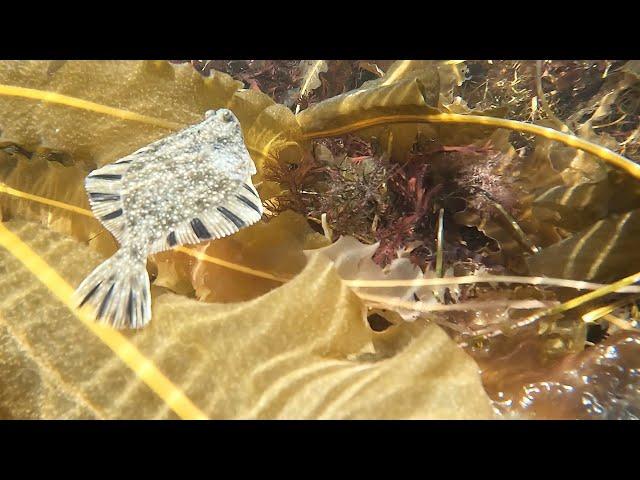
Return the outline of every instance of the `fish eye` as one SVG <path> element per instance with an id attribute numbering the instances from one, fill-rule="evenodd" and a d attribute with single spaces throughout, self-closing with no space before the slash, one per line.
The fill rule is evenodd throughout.
<path id="1" fill-rule="evenodd" d="M 233 115 L 229 110 L 225 110 L 222 114 L 222 119 L 226 122 L 231 122 L 233 119 Z"/>

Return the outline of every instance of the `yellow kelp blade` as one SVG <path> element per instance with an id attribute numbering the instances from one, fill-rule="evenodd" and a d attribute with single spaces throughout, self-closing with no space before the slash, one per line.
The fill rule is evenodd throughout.
<path id="1" fill-rule="evenodd" d="M 110 328 L 97 324 L 85 309 L 77 309 L 72 301 L 73 288 L 51 267 L 17 236 L 0 223 L 0 245 L 22 262 L 24 266 L 36 276 L 51 292 L 59 300 L 93 333 L 103 342 L 130 368 L 139 376 L 141 380 L 165 402 L 178 416 L 184 419 L 207 419 L 206 415 L 147 358 L 119 332 Z"/>

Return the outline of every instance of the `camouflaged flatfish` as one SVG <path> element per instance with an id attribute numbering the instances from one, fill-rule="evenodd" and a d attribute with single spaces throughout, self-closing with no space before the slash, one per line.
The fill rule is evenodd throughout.
<path id="1" fill-rule="evenodd" d="M 146 269 L 146 256 L 184 244 L 193 244 L 230 235 L 260 220 L 263 210 L 259 196 L 251 181 L 256 169 L 244 143 L 239 121 L 230 110 L 207 111 L 204 121 L 151 144 L 115 162 L 93 171 L 86 178 L 85 185 L 93 213 L 118 241 L 121 247 L 112 257 L 100 265 L 80 284 L 74 295 L 79 306 L 90 305 L 95 311 L 96 319 L 118 328 L 141 328 L 151 320 L 150 282 Z"/>

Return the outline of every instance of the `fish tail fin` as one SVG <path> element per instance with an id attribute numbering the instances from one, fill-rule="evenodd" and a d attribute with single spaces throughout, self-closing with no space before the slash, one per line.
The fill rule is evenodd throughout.
<path id="1" fill-rule="evenodd" d="M 144 327 L 151 320 L 151 307 L 150 284 L 144 261 L 135 260 L 122 249 L 101 264 L 79 285 L 74 294 L 74 299 L 79 308 L 88 305 L 94 309 L 95 318 L 98 322 L 107 324 L 116 328 L 132 328 L 136 329 Z"/>

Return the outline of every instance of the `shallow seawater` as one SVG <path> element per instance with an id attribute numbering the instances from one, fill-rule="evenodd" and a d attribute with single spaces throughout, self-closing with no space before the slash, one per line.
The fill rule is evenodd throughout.
<path id="1" fill-rule="evenodd" d="M 640 418 L 640 274 L 640 255 L 636 246 L 640 217 L 640 61 L 598 60 L 533 61 L 327 60 L 0 61 L 0 419 L 26 419 L 290 419 L 636 419 Z"/>

